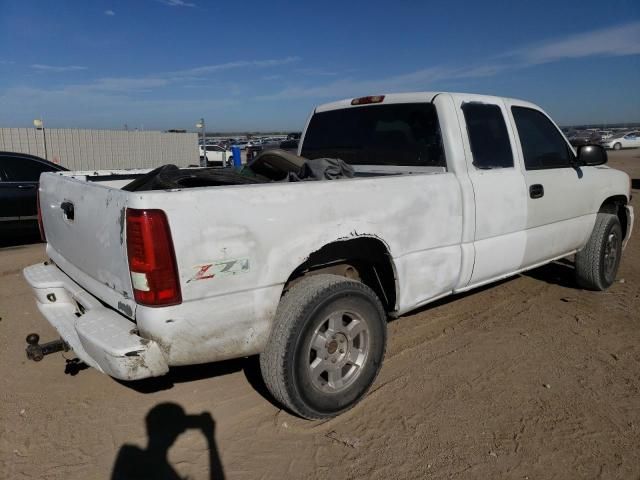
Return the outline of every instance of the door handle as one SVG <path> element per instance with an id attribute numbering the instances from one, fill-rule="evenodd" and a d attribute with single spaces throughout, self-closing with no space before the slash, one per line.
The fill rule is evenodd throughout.
<path id="1" fill-rule="evenodd" d="M 31 189 L 35 189 L 36 187 L 36 185 L 28 184 L 20 184 L 16 187 L 19 189 L 24 190 Z"/>
<path id="2" fill-rule="evenodd" d="M 539 184 L 534 184 L 529 187 L 529 190 L 530 198 L 535 199 L 540 198 L 544 196 L 544 189 L 543 185 Z"/>

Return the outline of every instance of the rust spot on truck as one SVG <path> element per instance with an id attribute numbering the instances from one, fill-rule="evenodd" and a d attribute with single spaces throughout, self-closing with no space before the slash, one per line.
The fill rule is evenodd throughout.
<path id="1" fill-rule="evenodd" d="M 122 245 L 124 242 L 124 235 L 125 223 L 126 209 L 124 206 L 120 211 L 120 216 L 119 214 L 118 222 L 120 229 L 120 244 Z"/>
<path id="2" fill-rule="evenodd" d="M 129 378 L 137 378 L 139 370 L 143 370 L 150 371 L 147 365 L 144 357 L 138 354 L 142 352 L 132 351 L 124 355 L 127 357 L 127 366 L 129 373 Z"/>
<path id="3" fill-rule="evenodd" d="M 122 312 L 129 317 L 132 317 L 133 312 L 131 306 L 122 302 L 118 302 L 117 308 Z"/>

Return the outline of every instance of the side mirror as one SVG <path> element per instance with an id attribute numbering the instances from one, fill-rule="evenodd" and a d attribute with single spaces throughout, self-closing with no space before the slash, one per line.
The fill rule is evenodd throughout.
<path id="1" fill-rule="evenodd" d="M 606 164 L 608 160 L 607 153 L 603 146 L 597 145 L 584 145 L 579 147 L 578 148 L 578 156 L 577 160 L 579 165 L 590 166 L 594 166 Z"/>

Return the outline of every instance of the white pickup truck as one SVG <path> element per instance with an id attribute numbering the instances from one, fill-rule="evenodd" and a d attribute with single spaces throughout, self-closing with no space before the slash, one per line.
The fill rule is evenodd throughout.
<path id="1" fill-rule="evenodd" d="M 577 284 L 586 289 L 604 290 L 614 282 L 622 252 L 633 226 L 629 176 L 604 165 L 607 155 L 600 146 L 584 146 L 577 153 L 542 109 L 525 101 L 479 95 L 424 92 L 355 98 L 316 107 L 308 121 L 297 154 L 308 159 L 339 158 L 354 168 L 352 178 L 291 182 L 284 180 L 250 185 L 202 186 L 132 192 L 122 188 L 130 179 L 91 177 L 78 172 L 44 173 L 40 179 L 39 202 L 50 261 L 25 268 L 24 275 L 34 291 L 39 309 L 81 361 L 117 379 L 132 380 L 165 374 L 171 367 L 259 354 L 262 373 L 268 389 L 288 410 L 307 418 L 333 417 L 358 403 L 373 382 L 384 358 L 387 320 L 445 296 L 478 287 L 575 253 Z"/>

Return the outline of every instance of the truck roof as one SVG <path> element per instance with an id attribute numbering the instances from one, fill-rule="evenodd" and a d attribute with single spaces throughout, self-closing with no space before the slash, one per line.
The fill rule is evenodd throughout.
<path id="1" fill-rule="evenodd" d="M 426 92 L 412 92 L 402 93 L 380 94 L 384 96 L 383 104 L 402 103 L 408 103 L 431 102 L 438 94 L 447 94 L 455 96 L 473 97 L 474 99 L 483 100 L 494 102 L 498 100 L 509 100 L 539 108 L 527 101 L 505 97 L 501 97 L 469 93 L 451 92 Z M 323 104 L 316 107 L 315 112 L 320 112 L 346 108 L 356 107 L 362 105 L 352 105 L 352 99 L 361 97 L 354 97 Z"/>

